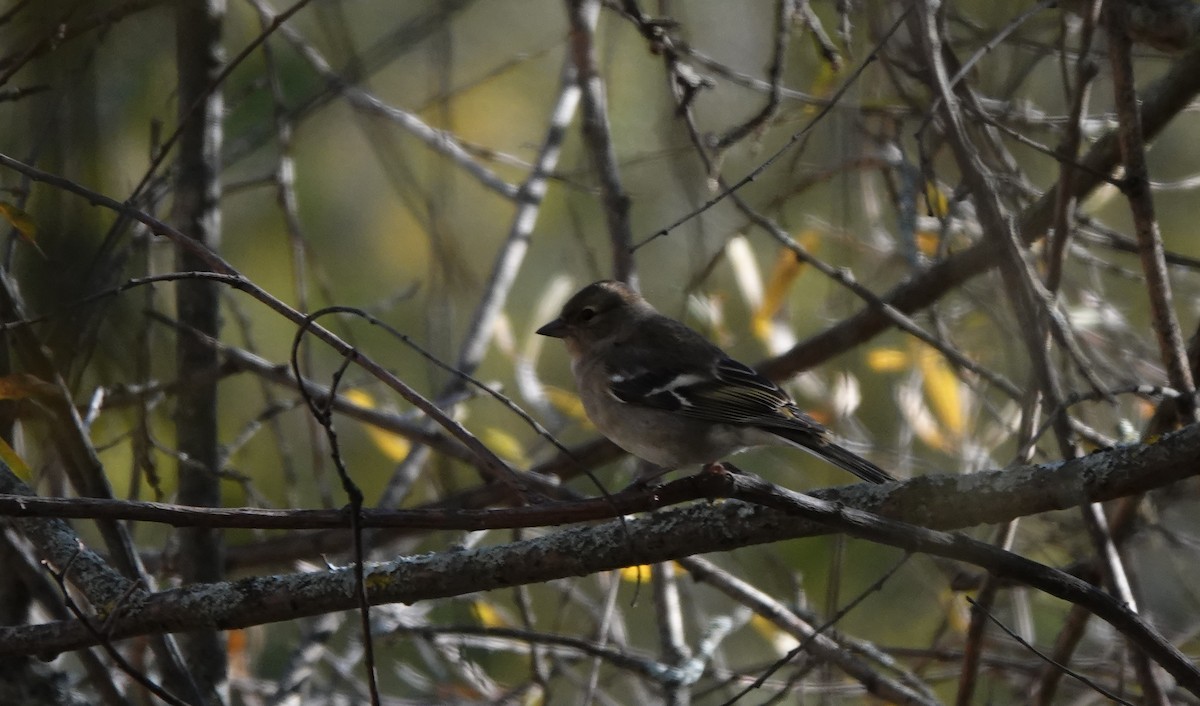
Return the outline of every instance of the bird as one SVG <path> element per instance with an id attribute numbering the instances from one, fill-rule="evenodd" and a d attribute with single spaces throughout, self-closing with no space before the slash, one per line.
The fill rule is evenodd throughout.
<path id="1" fill-rule="evenodd" d="M 698 464 L 709 468 L 736 452 L 755 446 L 782 445 L 796 446 L 872 484 L 897 480 L 881 468 L 837 444 L 824 426 L 800 410 L 785 391 L 750 367 L 732 358 L 695 330 L 657 311 L 645 298 L 621 282 L 604 279 L 585 286 L 565 303 L 558 317 L 537 329 L 536 334 L 563 339 L 584 410 L 598 430 L 622 449 L 667 471 Z"/>

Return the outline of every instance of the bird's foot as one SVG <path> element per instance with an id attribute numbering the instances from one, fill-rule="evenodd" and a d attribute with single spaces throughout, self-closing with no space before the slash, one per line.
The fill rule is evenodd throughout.
<path id="1" fill-rule="evenodd" d="M 703 467 L 702 472 L 723 474 L 728 473 L 736 475 L 750 475 L 732 463 L 727 461 L 721 461 L 707 464 Z"/>

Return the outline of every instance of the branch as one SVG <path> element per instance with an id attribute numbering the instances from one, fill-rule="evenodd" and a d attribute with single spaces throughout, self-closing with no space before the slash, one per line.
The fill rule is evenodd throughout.
<path id="1" fill-rule="evenodd" d="M 885 303 L 906 314 L 924 309 L 972 278 L 995 267 L 999 261 L 999 243 L 984 239 L 975 245 L 922 270 L 881 297 Z M 783 354 L 759 364 L 758 370 L 772 379 L 783 379 L 813 367 L 873 338 L 889 328 L 893 322 L 876 306 L 868 304 L 857 313 L 810 337 Z M 1144 138 L 1148 140 L 1160 133 L 1170 120 L 1187 108 L 1200 91 L 1200 45 L 1180 58 L 1162 78 L 1142 92 L 1141 115 Z M 1078 200 L 1087 196 L 1117 168 L 1121 157 L 1116 132 L 1099 140 L 1083 159 L 1070 184 L 1070 195 Z M 1060 187 L 1055 186 L 1021 214 L 1017 231 L 1026 244 L 1040 240 L 1051 226 Z"/>
<path id="2" fill-rule="evenodd" d="M 1200 451 L 1200 425 L 1162 436 L 1157 443 L 1119 447 L 1062 463 L 1020 467 L 960 476 L 925 476 L 904 483 L 829 489 L 815 493 L 812 502 L 835 508 L 853 506 L 851 520 L 807 514 L 803 520 L 772 509 L 737 502 L 689 504 L 626 521 L 571 528 L 541 537 L 492 547 L 409 556 L 366 567 L 371 604 L 408 603 L 546 581 L 829 532 L 832 527 L 875 540 L 979 564 L 995 572 L 1034 565 L 1021 557 L 998 559 L 994 548 L 959 537 L 907 525 L 897 528 L 896 520 L 944 530 L 1004 521 L 1016 516 L 1069 508 L 1149 490 L 1195 475 Z M 197 584 L 151 594 L 138 594 L 110 624 L 109 639 L 211 626 L 224 630 L 354 608 L 353 572 L 344 567 L 329 571 L 251 578 L 206 585 Z M 0 630 L 0 655 L 52 654 L 96 644 L 93 637 L 75 620 Z M 655 490 L 652 495 L 678 501 L 707 498 L 745 490 L 714 481 L 710 473 L 680 479 Z M 1083 582 L 1058 573 L 1059 590 L 1036 584 L 1054 595 L 1075 597 Z M 867 516 L 889 528 L 887 533 L 862 524 Z M 1130 618 L 1106 616 L 1128 631 Z"/>
<path id="3" fill-rule="evenodd" d="M 1128 7 L 1123 3 L 1108 2 L 1104 6 L 1114 95 L 1119 117 L 1118 137 L 1125 170 L 1122 191 L 1128 199 L 1134 222 L 1139 254 L 1150 300 L 1151 321 L 1171 386 L 1184 394 L 1177 402 L 1183 415 L 1188 418 L 1195 418 L 1194 386 L 1179 325 L 1174 312 L 1171 286 L 1167 275 L 1163 244 L 1150 189 L 1142 126 L 1137 108 L 1138 96 L 1134 82 L 1128 21 Z"/>
<path id="4" fill-rule="evenodd" d="M 637 279 L 632 252 L 633 235 L 630 220 L 630 199 L 622 186 L 612 134 L 608 118 L 608 107 L 604 84 L 598 70 L 594 39 L 599 0 L 567 0 L 567 13 L 570 26 L 569 44 L 572 60 L 576 68 L 578 85 L 582 92 L 582 131 L 584 142 L 600 184 L 601 199 L 610 237 L 613 256 L 613 277 L 637 288 Z"/>

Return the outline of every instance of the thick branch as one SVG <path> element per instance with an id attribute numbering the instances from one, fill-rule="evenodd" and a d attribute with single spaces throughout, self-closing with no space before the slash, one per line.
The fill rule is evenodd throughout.
<path id="1" fill-rule="evenodd" d="M 761 507 L 731 501 L 719 504 L 697 503 L 630 520 L 563 530 L 543 537 L 470 551 L 456 550 L 403 558 L 368 567 L 371 603 L 410 603 L 568 577 L 830 532 L 830 526 Z M 1141 492 L 1195 475 L 1200 451 L 1200 425 L 1161 437 L 1158 443 L 1119 447 L 1063 463 L 1023 467 L 959 476 L 925 476 L 901 484 L 830 489 L 813 494 L 822 501 L 929 528 L 949 529 L 1010 520 L 1017 516 L 1067 508 Z M 135 598 L 110 621 L 112 639 L 205 626 L 230 629 L 354 608 L 353 574 L 348 568 L 329 571 L 245 579 L 208 585 L 198 584 Z M 91 635 L 76 621 L 0 629 L 0 655 L 56 653 L 95 644 Z M 707 498 L 715 491 L 703 474 L 667 484 L 656 495 L 683 498 Z M 905 546 L 910 536 L 901 534 L 888 542 Z M 938 553 L 937 542 L 919 549 Z M 837 527 L 855 534 L 853 527 Z"/>

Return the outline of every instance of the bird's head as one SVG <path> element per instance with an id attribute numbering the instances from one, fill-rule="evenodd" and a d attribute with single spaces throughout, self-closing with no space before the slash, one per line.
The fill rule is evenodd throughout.
<path id="1" fill-rule="evenodd" d="M 573 354 L 596 342 L 619 336 L 625 328 L 635 326 L 645 315 L 654 313 L 654 309 L 638 294 L 621 282 L 604 280 L 589 285 L 578 292 L 565 303 L 558 318 L 537 329 L 537 334 L 563 339 Z"/>

